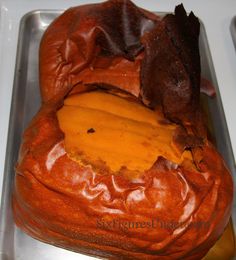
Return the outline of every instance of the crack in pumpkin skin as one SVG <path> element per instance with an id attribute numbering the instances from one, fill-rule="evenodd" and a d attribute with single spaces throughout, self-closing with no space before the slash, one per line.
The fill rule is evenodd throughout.
<path id="1" fill-rule="evenodd" d="M 182 157 L 182 153 L 177 153 L 172 144 L 172 138 L 177 126 L 173 123 L 165 124 L 160 123 L 164 118 L 161 111 L 154 111 L 144 106 L 139 102 L 132 102 L 123 98 L 114 95 L 99 91 L 95 91 L 78 95 L 73 95 L 64 100 L 64 105 L 57 113 L 60 127 L 65 135 L 65 148 L 69 157 L 79 162 L 84 162 L 94 166 L 98 171 L 100 167 L 104 173 L 104 168 L 112 174 L 120 172 L 124 168 L 131 172 L 135 172 L 141 174 L 145 171 L 151 168 L 159 156 L 161 156 L 175 163 L 180 164 L 186 158 L 192 159 L 191 153 L 186 151 Z M 93 134 L 88 134 L 88 129 L 94 129 Z"/>

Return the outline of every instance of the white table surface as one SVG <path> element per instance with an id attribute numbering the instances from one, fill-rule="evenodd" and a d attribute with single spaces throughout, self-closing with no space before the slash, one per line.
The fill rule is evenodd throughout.
<path id="1" fill-rule="evenodd" d="M 144 0 L 133 0 L 138 5 L 152 11 L 158 11 L 169 12 L 174 10 L 176 4 L 183 3 L 187 11 L 193 10 L 195 14 L 202 20 L 205 26 L 219 87 L 227 122 L 231 140 L 234 153 L 236 156 L 236 54 L 229 29 L 232 18 L 236 15 L 236 0 Z M 19 21 L 24 14 L 35 9 L 64 9 L 73 6 L 93 2 L 103 2 L 94 0 L 88 1 L 82 0 L 5 0 L 0 1 L 1 12 L 0 15 L 0 195 L 1 193 L 4 170 L 4 165 L 7 141 L 8 127 L 15 65 L 17 41 L 18 35 Z"/>

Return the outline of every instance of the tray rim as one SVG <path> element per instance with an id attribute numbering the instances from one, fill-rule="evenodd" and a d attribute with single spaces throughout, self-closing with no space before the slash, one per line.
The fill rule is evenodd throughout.
<path id="1" fill-rule="evenodd" d="M 235 49 L 236 51 L 236 14 L 231 20 L 230 27 L 230 31 L 233 42 Z"/>

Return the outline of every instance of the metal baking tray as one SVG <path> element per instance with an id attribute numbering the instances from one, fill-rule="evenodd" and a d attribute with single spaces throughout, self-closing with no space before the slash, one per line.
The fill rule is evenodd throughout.
<path id="1" fill-rule="evenodd" d="M 230 29 L 234 44 L 236 50 L 236 16 L 234 17 L 233 18 L 231 22 Z"/>
<path id="2" fill-rule="evenodd" d="M 0 260 L 31 260 L 35 258 L 40 260 L 81 259 L 95 259 L 95 258 L 75 253 L 56 247 L 40 242 L 30 237 L 22 232 L 15 226 L 12 215 L 11 204 L 11 193 L 14 180 L 14 166 L 17 160 L 18 152 L 23 131 L 40 107 L 40 97 L 38 77 L 38 50 L 41 37 L 47 27 L 62 11 L 60 10 L 37 10 L 27 14 L 21 19 L 19 32 L 18 47 L 16 62 L 14 83 L 9 128 L 5 165 L 2 200 L 0 226 Z M 202 75 L 213 83 L 216 89 L 216 98 L 208 98 L 206 103 L 213 129 L 217 147 L 225 159 L 227 164 L 231 171 L 236 181 L 236 173 L 229 135 L 217 83 L 206 34 L 203 23 L 201 23 L 200 45 L 202 69 Z M 234 223 L 234 230 L 236 230 L 236 208 L 235 205 L 232 218 Z"/>

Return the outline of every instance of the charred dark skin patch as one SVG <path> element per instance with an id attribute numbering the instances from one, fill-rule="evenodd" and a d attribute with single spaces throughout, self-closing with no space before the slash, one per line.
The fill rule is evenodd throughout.
<path id="1" fill-rule="evenodd" d="M 142 41 L 145 47 L 145 54 L 141 69 L 141 91 L 142 95 L 145 100 L 147 105 L 154 107 L 160 104 L 167 119 L 185 125 L 193 124 L 194 126 L 196 114 L 199 108 L 200 78 L 200 60 L 198 40 L 200 29 L 200 23 L 192 12 L 188 17 L 182 4 L 175 8 L 175 14 L 169 14 L 164 17 L 161 23 L 143 37 Z"/>
<path id="2" fill-rule="evenodd" d="M 93 128 L 91 128 L 87 130 L 87 133 L 90 134 L 95 133 L 95 129 Z"/>

